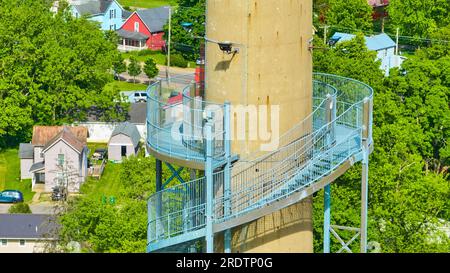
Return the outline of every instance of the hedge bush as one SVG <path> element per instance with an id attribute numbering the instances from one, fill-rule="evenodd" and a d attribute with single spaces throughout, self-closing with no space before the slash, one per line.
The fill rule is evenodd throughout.
<path id="1" fill-rule="evenodd" d="M 13 205 L 9 208 L 8 212 L 12 214 L 15 213 L 24 213 L 28 214 L 32 213 L 32 212 L 28 204 L 24 203 L 18 203 Z"/>

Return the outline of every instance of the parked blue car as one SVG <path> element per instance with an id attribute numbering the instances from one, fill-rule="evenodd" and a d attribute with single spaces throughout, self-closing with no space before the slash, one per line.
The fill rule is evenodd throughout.
<path id="1" fill-rule="evenodd" d="M 20 191 L 16 190 L 6 190 L 2 192 L 0 192 L 0 203 L 14 203 L 23 202 L 23 195 Z"/>

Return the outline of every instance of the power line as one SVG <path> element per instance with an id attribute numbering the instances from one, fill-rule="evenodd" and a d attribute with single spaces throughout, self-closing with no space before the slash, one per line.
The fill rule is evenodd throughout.
<path id="1" fill-rule="evenodd" d="M 449 43 L 450 41 L 448 40 L 435 39 L 420 37 L 407 36 L 403 35 L 399 35 L 398 37 L 403 39 L 415 41 L 434 42 Z M 340 30 L 349 30 L 355 32 L 361 32 L 365 35 L 380 34 L 384 32 L 368 32 L 364 30 L 351 28 L 333 25 L 329 25 L 330 28 Z M 396 37 L 396 35 L 395 34 L 387 33 L 385 31 L 385 34 L 391 37 Z"/>

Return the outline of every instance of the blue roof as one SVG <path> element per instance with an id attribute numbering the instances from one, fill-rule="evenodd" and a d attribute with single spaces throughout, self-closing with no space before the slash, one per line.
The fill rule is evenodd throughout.
<path id="1" fill-rule="evenodd" d="M 366 36 L 365 38 L 365 42 L 368 49 L 376 51 L 388 48 L 391 48 L 396 46 L 395 42 L 386 34 L 382 33 L 377 35 L 371 36 Z M 337 32 L 331 37 L 331 40 L 338 42 L 348 41 L 354 38 L 356 35 L 352 34 Z"/>
<path id="2" fill-rule="evenodd" d="M 336 32 L 331 38 L 331 40 L 335 40 L 339 42 L 348 41 L 354 38 L 356 35 L 346 33 Z"/>
<path id="3" fill-rule="evenodd" d="M 396 46 L 395 42 L 386 34 L 382 33 L 377 35 L 366 37 L 366 46 L 367 46 L 369 50 L 374 50 L 376 51 L 388 48 L 391 48 Z"/>

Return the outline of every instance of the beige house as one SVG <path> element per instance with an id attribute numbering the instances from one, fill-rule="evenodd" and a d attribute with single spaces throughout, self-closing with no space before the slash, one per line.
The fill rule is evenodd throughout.
<path id="1" fill-rule="evenodd" d="M 43 187 L 45 192 L 51 192 L 54 186 L 68 186 L 69 192 L 78 192 L 81 184 L 86 180 L 87 174 L 87 163 L 88 150 L 86 142 L 88 134 L 87 128 L 79 126 L 72 127 L 66 126 L 35 126 L 33 129 L 33 136 L 31 144 L 21 144 L 19 148 L 19 153 L 21 169 L 21 179 L 31 178 L 33 190 L 38 186 Z"/>
<path id="2" fill-rule="evenodd" d="M 37 214 L 0 214 L 0 253 L 25 253 L 44 252 L 46 245 L 56 240 L 58 225 L 54 216 Z"/>
<path id="3" fill-rule="evenodd" d="M 136 125 L 132 124 L 128 122 L 123 123 L 118 125 L 114 130 L 108 143 L 108 159 L 115 162 L 121 162 L 123 157 L 128 157 L 132 155 L 136 155 L 139 150 L 139 144 L 141 137 Z"/>

